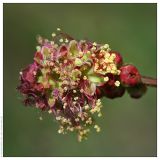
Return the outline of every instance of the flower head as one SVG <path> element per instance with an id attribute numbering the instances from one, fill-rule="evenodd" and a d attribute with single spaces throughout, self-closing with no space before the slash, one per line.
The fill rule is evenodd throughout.
<path id="1" fill-rule="evenodd" d="M 44 111 L 47 111 L 55 116 L 55 119 L 60 123 L 58 133 L 66 134 L 69 131 L 76 131 L 78 134 L 78 140 L 86 139 L 89 132 L 92 126 L 98 132 L 100 131 L 100 127 L 96 124 L 95 115 L 101 117 L 102 113 L 101 112 L 102 104 L 100 98 L 104 96 L 111 98 L 120 97 L 124 94 L 125 90 L 121 82 L 125 84 L 129 82 L 126 78 L 126 74 L 130 74 L 131 70 L 135 73 L 136 70 L 132 67 L 133 69 L 127 68 L 125 72 L 123 67 L 121 67 L 123 61 L 120 53 L 111 51 L 108 44 L 101 44 L 84 40 L 77 41 L 68 35 L 61 32 L 57 29 L 59 33 L 53 33 L 52 35 L 53 39 L 50 41 L 39 36 L 37 39 L 39 44 L 36 48 L 37 50 L 34 56 L 34 62 L 20 72 L 20 84 L 17 89 L 25 96 L 24 104 L 34 106 Z M 133 78 L 132 82 L 134 82 Z"/>

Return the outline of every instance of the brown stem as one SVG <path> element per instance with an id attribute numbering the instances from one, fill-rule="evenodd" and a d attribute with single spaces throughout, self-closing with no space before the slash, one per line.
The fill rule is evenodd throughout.
<path id="1" fill-rule="evenodd" d="M 61 32 L 57 34 L 58 35 L 54 37 L 53 40 L 57 39 L 60 35 L 61 36 L 68 39 L 69 40 L 73 40 L 75 39 L 68 34 L 63 32 Z"/>
<path id="2" fill-rule="evenodd" d="M 65 37 L 69 40 L 74 40 L 74 38 L 69 35 L 69 34 L 61 32 L 60 35 L 64 36 Z"/>
<path id="3" fill-rule="evenodd" d="M 157 87 L 157 79 L 149 77 L 143 76 L 141 78 L 143 84 L 146 84 L 148 86 Z"/>

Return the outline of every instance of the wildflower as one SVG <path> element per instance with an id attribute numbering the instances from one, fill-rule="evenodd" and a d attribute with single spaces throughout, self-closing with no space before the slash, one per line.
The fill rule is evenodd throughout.
<path id="1" fill-rule="evenodd" d="M 54 115 L 59 125 L 58 133 L 65 134 L 68 132 L 77 132 L 79 141 L 86 139 L 91 127 L 96 129 L 97 132 L 100 132 L 100 127 L 95 123 L 94 116 L 101 117 L 102 115 L 101 111 L 102 105 L 100 98 L 104 96 L 110 98 L 121 97 L 125 91 L 125 85 L 133 86 L 140 82 L 140 76 L 137 69 L 133 65 L 124 66 L 120 53 L 111 50 L 108 44 L 101 45 L 95 42 L 94 43 L 84 40 L 77 41 L 70 37 L 69 35 L 60 33 L 52 33 L 52 42 L 39 36 L 38 41 L 39 45 L 33 59 L 34 59 L 33 63 L 31 64 L 20 72 L 20 84 L 17 88 L 24 97 L 24 104 L 27 105 L 33 106 Z M 132 98 L 140 96 L 140 92 L 136 91 L 137 95 L 136 95 L 129 89 L 127 89 Z M 61 31 L 58 27 L 56 31 Z"/>

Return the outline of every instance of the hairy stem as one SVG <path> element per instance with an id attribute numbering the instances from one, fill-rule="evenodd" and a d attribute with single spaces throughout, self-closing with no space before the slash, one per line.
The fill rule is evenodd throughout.
<path id="1" fill-rule="evenodd" d="M 141 78 L 143 84 L 146 84 L 148 86 L 157 87 L 157 79 L 151 77 L 143 76 Z"/>

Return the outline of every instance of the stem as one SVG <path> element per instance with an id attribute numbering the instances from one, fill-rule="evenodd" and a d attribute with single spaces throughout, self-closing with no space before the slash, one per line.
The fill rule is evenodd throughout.
<path id="1" fill-rule="evenodd" d="M 61 32 L 57 34 L 58 35 L 54 37 L 53 39 L 54 41 L 57 37 L 61 36 L 68 39 L 69 40 L 73 40 L 75 39 L 66 33 Z"/>
<path id="2" fill-rule="evenodd" d="M 157 87 L 157 80 L 158 79 L 145 76 L 142 76 L 141 79 L 142 83 L 148 86 L 155 87 Z"/>

